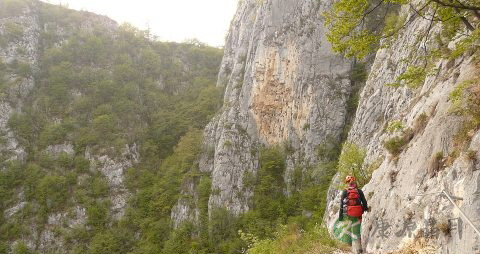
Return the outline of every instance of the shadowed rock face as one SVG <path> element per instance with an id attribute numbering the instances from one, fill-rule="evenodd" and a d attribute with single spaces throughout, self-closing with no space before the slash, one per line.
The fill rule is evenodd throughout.
<path id="1" fill-rule="evenodd" d="M 224 108 L 205 129 L 205 152 L 200 161 L 200 170 L 211 174 L 213 192 L 209 200 L 209 210 L 218 207 L 225 208 L 237 215 L 249 210 L 249 200 L 253 194 L 253 190 L 243 185 L 243 174 L 248 171 L 255 174 L 258 167 L 258 146 L 263 145 L 288 145 L 293 152 L 287 156 L 287 168 L 285 175 L 288 194 L 292 171 L 296 165 L 313 165 L 319 162 L 314 149 L 328 140 L 338 143 L 345 123 L 347 112 L 347 103 L 351 90 L 349 75 L 351 63 L 333 53 L 326 39 L 321 14 L 326 7 L 326 3 L 312 0 L 301 0 L 265 1 L 247 0 L 240 3 L 227 38 L 225 53 L 218 80 L 218 86 L 225 86 Z M 197 209 L 186 201 L 181 200 L 171 215 L 177 225 L 184 220 L 196 218 Z M 185 185 L 184 194 L 196 196 L 191 183 Z"/>
<path id="2" fill-rule="evenodd" d="M 479 193 L 480 173 L 478 164 L 463 152 L 456 159 L 446 162 L 447 156 L 455 150 L 455 136 L 461 124 L 461 118 L 452 114 L 450 95 L 457 84 L 469 80 L 478 80 L 479 72 L 478 60 L 468 55 L 459 58 L 454 61 L 440 60 L 436 63 L 437 71 L 427 77 L 424 84 L 417 89 L 393 88 L 384 85 L 395 82 L 396 77 L 405 71 L 408 63 L 407 58 L 415 63 L 420 63 L 419 58 L 423 52 L 416 37 L 427 29 L 429 21 L 419 18 L 409 24 L 404 32 L 397 38 L 389 49 L 380 49 L 377 53 L 365 87 L 362 92 L 358 110 L 348 139 L 367 150 L 366 164 L 385 157 L 382 164 L 374 173 L 371 181 L 363 189 L 372 210 L 364 216 L 362 227 L 362 238 L 364 247 L 371 253 L 385 253 L 424 241 L 417 239 L 426 236 L 437 249 L 437 253 L 475 253 L 475 233 L 449 201 L 438 193 L 445 189 L 452 195 L 462 197 L 464 201 L 455 201 L 476 225 L 480 225 L 480 202 Z M 413 132 L 411 139 L 396 159 L 385 150 L 383 143 L 393 136 L 384 127 L 393 120 L 404 122 L 405 128 L 411 128 Z M 332 183 L 329 193 L 326 217 L 326 222 L 330 229 L 338 216 L 339 192 Z M 471 156 L 478 158 L 480 132 L 473 132 L 471 143 L 467 144 L 468 150 L 475 151 Z M 451 225 L 451 235 L 442 233 L 438 226 L 449 221 Z M 427 41 L 427 47 L 434 47 L 434 41 Z M 409 9 L 403 9 L 402 14 L 409 14 Z M 435 158 L 441 153 L 445 158 Z M 439 32 L 435 27 L 432 31 Z"/>

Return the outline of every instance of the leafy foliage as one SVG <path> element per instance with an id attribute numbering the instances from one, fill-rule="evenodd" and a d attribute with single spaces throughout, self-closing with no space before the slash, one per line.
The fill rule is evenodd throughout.
<path id="1" fill-rule="evenodd" d="M 467 145 L 472 138 L 474 133 L 480 126 L 480 95 L 479 91 L 480 85 L 477 79 L 472 79 L 460 83 L 457 85 L 450 95 L 450 99 L 452 104 L 451 108 L 451 112 L 463 117 L 462 123 L 458 133 L 456 133 L 454 137 L 455 147 L 457 151 L 465 150 Z"/>
<path id="2" fill-rule="evenodd" d="M 371 176 L 371 172 L 366 172 L 364 166 L 364 162 L 366 154 L 366 151 L 355 144 L 346 142 L 348 143 L 344 143 L 338 162 L 338 171 L 340 174 L 340 179 L 344 179 L 348 175 L 353 175 L 357 179 L 357 183 L 360 188 L 369 181 Z"/>
<path id="3" fill-rule="evenodd" d="M 386 85 L 397 87 L 404 85 L 409 88 L 414 89 L 419 87 L 423 85 L 427 76 L 425 68 L 421 66 L 409 66 L 405 72 L 400 75 L 396 78 L 397 83 L 389 84 Z"/>
<path id="4" fill-rule="evenodd" d="M 5 0 L 1 2 L 0 3 L 0 16 L 5 17 L 10 17 L 18 15 L 27 7 L 27 1 L 23 0 Z"/>
<path id="5" fill-rule="evenodd" d="M 403 150 L 407 142 L 404 138 L 399 136 L 395 136 L 385 141 L 384 145 L 388 152 L 394 156 L 398 156 Z"/>
<path id="6" fill-rule="evenodd" d="M 291 223 L 287 225 L 280 226 L 275 237 L 276 238 L 260 240 L 253 238 L 244 237 L 246 241 L 251 242 L 251 246 L 248 251 L 248 253 L 255 254 L 295 253 L 333 253 L 339 247 L 337 242 L 335 240 L 331 239 L 327 229 L 318 225 L 310 227 L 306 230 L 302 230 L 296 223 Z"/>
<path id="7" fill-rule="evenodd" d="M 392 133 L 399 130 L 403 130 L 405 127 L 402 121 L 396 120 L 390 122 L 389 123 L 386 130 L 388 131 L 386 132 Z"/>
<path id="8" fill-rule="evenodd" d="M 4 24 L 4 35 L 5 35 L 7 40 L 9 41 L 16 42 L 22 38 L 24 34 L 23 28 L 22 26 L 15 23 L 9 22 Z"/>
<path id="9" fill-rule="evenodd" d="M 172 229 L 170 221 L 170 212 L 180 196 L 180 186 L 183 178 L 190 170 L 194 170 L 197 166 L 195 162 L 201 150 L 202 134 L 201 130 L 190 130 L 186 135 L 182 137 L 178 144 L 174 149 L 174 153 L 166 158 L 161 165 L 159 171 L 153 171 L 147 168 L 143 168 L 144 165 L 139 165 L 137 169 L 131 169 L 128 174 L 129 186 L 131 190 L 137 190 L 137 194 L 131 202 L 135 209 L 130 209 L 126 219 L 126 223 L 142 232 L 141 237 L 138 243 L 137 251 L 144 253 L 160 253 L 164 247 L 165 251 L 175 249 L 174 244 L 178 242 L 177 240 L 169 240 L 168 247 L 166 241 L 171 237 L 177 237 L 190 235 L 185 232 L 173 232 L 171 236 Z"/>
<path id="10" fill-rule="evenodd" d="M 325 25 L 329 28 L 329 32 L 327 34 L 327 39 L 331 42 L 334 51 L 343 53 L 347 57 L 355 56 L 360 59 L 364 58 L 369 53 L 374 49 L 375 44 L 379 39 L 377 35 L 370 31 L 365 29 L 361 30 L 356 28 L 361 23 L 364 18 L 364 14 L 368 9 L 370 4 L 368 0 L 341 0 L 334 3 L 331 11 L 325 13 Z"/>
<path id="11" fill-rule="evenodd" d="M 7 243 L 42 233 L 51 214 L 61 213 L 73 218 L 78 207 L 85 210 L 87 224 L 70 228 L 60 224 L 54 233 L 65 238 L 67 253 L 161 253 L 163 249 L 168 253 L 167 241 L 176 242 L 170 219 L 170 211 L 180 195 L 180 185 L 185 176 L 195 168 L 202 141 L 202 130 L 221 106 L 223 91 L 214 85 L 223 50 L 198 43 L 164 43 L 151 39 L 148 31 L 141 31 L 127 24 L 117 27 L 105 25 L 103 19 L 88 13 L 72 11 L 61 7 L 25 0 L 0 0 L 0 18 L 19 15 L 27 8 L 35 8 L 41 29 L 38 69 L 33 68 L 19 57 L 5 64 L 0 60 L 0 95 L 13 104 L 22 102 L 22 110 L 11 115 L 8 126 L 26 152 L 25 160 L 6 160 L 10 155 L 2 153 L 0 176 L 0 213 L 18 204 L 24 204 L 8 220 L 0 215 L 0 250 Z M 125 181 L 132 195 L 124 220 L 113 220 L 109 180 L 92 166 L 86 154 L 103 155 L 122 160 L 125 146 L 135 144 L 140 148 L 141 163 L 128 170 Z M 1 36 L 5 43 L 16 43 L 27 30 L 22 23 L 7 24 L 7 36 Z M 31 91 L 19 95 L 14 87 L 29 78 L 35 78 L 35 85 Z M 73 153 L 51 153 L 53 145 L 73 145 Z M 206 202 L 210 190 L 208 177 L 201 180 L 202 202 Z M 202 207 L 202 217 L 207 218 L 206 207 Z M 17 251 L 7 246 L 8 253 Z M 23 249 L 18 253 L 30 253 Z M 9 75 L 16 78 L 3 79 Z"/>
<path id="12" fill-rule="evenodd" d="M 350 80 L 352 80 L 354 82 L 365 82 L 368 76 L 368 72 L 367 74 L 365 63 L 361 63 L 355 63 L 350 74 Z"/>
<path id="13" fill-rule="evenodd" d="M 450 41 L 462 29 L 461 24 L 471 32 L 465 39 L 465 44 L 459 43 L 458 48 L 468 48 L 476 45 L 478 31 L 472 26 L 471 19 L 476 23 L 480 22 L 476 13 L 480 8 L 476 2 L 462 0 L 454 4 L 446 1 L 440 0 L 431 1 L 425 4 L 423 3 L 416 4 L 410 0 L 392 0 L 377 2 L 366 0 L 339 0 L 334 3 L 332 8 L 324 13 L 325 18 L 325 24 L 329 30 L 327 34 L 327 39 L 333 44 L 333 50 L 338 52 L 348 57 L 354 56 L 360 59 L 362 59 L 378 47 L 381 39 L 387 39 L 383 42 L 388 45 L 391 38 L 396 36 L 403 31 L 404 28 L 417 17 L 423 18 L 431 22 L 430 29 L 437 23 L 441 24 L 442 30 L 439 40 L 446 40 Z M 400 17 L 395 13 L 401 5 L 409 5 L 416 10 L 413 16 L 406 20 L 405 17 Z M 431 36 L 427 31 L 423 36 Z M 430 10 L 434 10 L 432 15 Z"/>
<path id="14" fill-rule="evenodd" d="M 405 32 L 406 28 L 418 18 L 428 21 L 429 25 L 417 30 L 416 41 L 411 47 L 411 54 L 401 61 L 405 67 L 403 73 L 398 76 L 395 82 L 386 85 L 394 87 L 404 86 L 414 89 L 422 86 L 440 58 L 454 59 L 470 51 L 476 51 L 479 45 L 480 35 L 480 6 L 478 1 L 460 0 L 454 2 L 442 0 L 427 1 L 397 0 L 376 1 L 370 0 L 339 0 L 334 2 L 333 7 L 324 13 L 325 19 L 325 25 L 328 29 L 327 38 L 332 44 L 333 50 L 347 57 L 354 57 L 361 60 L 375 52 L 379 48 L 390 48 L 397 37 Z M 405 10 L 402 5 L 413 11 L 409 14 L 398 14 L 400 9 Z"/>
<path id="15" fill-rule="evenodd" d="M 400 133 L 398 133 L 392 137 L 384 141 L 383 145 L 384 145 L 385 149 L 395 158 L 401 153 L 413 137 L 414 137 L 415 133 L 411 128 L 402 128 Z"/>
<path id="16" fill-rule="evenodd" d="M 283 195 L 284 183 L 283 175 L 286 167 L 285 162 L 285 155 L 281 148 L 277 147 L 270 149 L 264 149 L 260 151 L 260 167 L 257 174 L 257 181 L 254 190 L 253 202 L 252 206 L 253 212 L 245 217 L 253 217 L 246 221 L 248 230 L 248 232 L 252 233 L 262 238 L 269 236 L 269 234 L 273 232 L 278 222 L 277 220 L 281 221 L 285 220 L 288 212 L 286 209 L 286 197 Z M 263 225 L 260 227 L 257 225 Z"/>

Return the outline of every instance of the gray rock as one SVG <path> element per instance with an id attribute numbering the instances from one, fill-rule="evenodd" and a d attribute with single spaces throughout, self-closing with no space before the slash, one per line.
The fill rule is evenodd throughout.
<path id="1" fill-rule="evenodd" d="M 68 142 L 67 142 L 63 144 L 51 145 L 46 148 L 46 151 L 51 154 L 55 156 L 57 156 L 63 153 L 70 155 L 73 155 L 74 153 L 74 148 L 72 144 Z"/>
<path id="2" fill-rule="evenodd" d="M 106 177 L 110 190 L 111 197 L 110 197 L 112 204 L 110 209 L 113 217 L 118 220 L 123 217 L 127 203 L 127 201 L 130 195 L 124 184 L 124 174 L 126 170 L 134 165 L 134 164 L 139 162 L 139 154 L 136 143 L 130 146 L 126 145 L 120 158 L 112 158 L 108 155 L 92 155 L 89 149 L 86 150 L 85 157 L 90 160 L 92 166 L 92 170 L 98 170 Z"/>
<path id="3" fill-rule="evenodd" d="M 19 211 L 24 208 L 27 203 L 28 202 L 23 201 L 10 208 L 5 210 L 4 213 L 5 218 L 7 219 L 9 218 Z"/>
<path id="4" fill-rule="evenodd" d="M 227 38 L 224 57 L 218 79 L 218 86 L 225 86 L 224 107 L 205 129 L 204 153 L 200 161 L 200 170 L 211 174 L 213 192 L 208 203 L 210 211 L 217 207 L 225 208 L 236 215 L 249 210 L 249 202 L 254 190 L 244 185 L 243 178 L 245 172 L 250 171 L 254 176 L 258 168 L 259 146 L 288 145 L 294 152 L 288 155 L 285 176 L 287 185 L 286 194 L 290 191 L 291 174 L 296 166 L 315 165 L 318 161 L 315 150 L 317 146 L 331 140 L 339 144 L 347 113 L 346 103 L 351 93 L 350 82 L 348 78 L 351 62 L 340 57 L 332 52 L 326 38 L 321 14 L 327 4 L 312 0 L 297 0 L 267 1 L 245 0 L 240 3 Z M 181 199 L 171 215 L 177 225 L 182 222 L 196 217 L 197 209 L 187 207 Z M 186 184 L 183 192 L 195 197 L 195 189 Z"/>
<path id="5" fill-rule="evenodd" d="M 363 90 L 353 126 L 347 139 L 367 149 L 366 165 L 383 155 L 387 157 L 373 175 L 372 180 L 363 188 L 372 210 L 364 216 L 362 238 L 364 247 L 371 253 L 383 253 L 404 248 L 409 248 L 426 236 L 431 244 L 438 247 L 438 253 L 474 253 L 474 248 L 479 244 L 474 232 L 450 202 L 439 193 L 445 189 L 452 195 L 462 197 L 457 203 L 475 224 L 480 226 L 480 200 L 478 195 L 479 177 L 480 173 L 464 153 L 449 164 L 445 164 L 445 160 L 440 161 L 440 170 L 432 173 L 429 168 L 437 153 L 442 153 L 445 157 L 454 150 L 454 136 L 461 124 L 460 118 L 450 113 L 451 105 L 449 95 L 458 83 L 474 78 L 479 73 L 472 57 L 467 55 L 456 60 L 453 64 L 440 58 L 436 64 L 438 72 L 428 76 L 422 86 L 416 89 L 386 87 L 385 84 L 394 82 L 396 77 L 405 71 L 408 64 L 404 59 L 412 60 L 411 65 L 419 64 L 422 50 L 418 50 L 416 35 L 428 28 L 429 22 L 421 18 L 417 18 L 407 26 L 405 31 L 395 40 L 391 48 L 378 50 L 366 84 Z M 385 131 L 384 126 L 394 120 L 401 120 L 406 127 L 412 128 L 414 136 L 397 159 L 390 156 L 383 146 L 383 142 L 392 136 Z M 337 218 L 339 197 L 333 183 L 328 196 L 327 212 L 324 220 L 330 229 Z M 470 145 L 470 149 L 477 152 L 480 148 L 479 135 L 477 131 Z M 442 233 L 439 229 L 438 222 L 448 226 L 449 219 L 452 227 L 451 235 Z M 389 226 L 386 231 L 388 237 L 381 237 L 381 222 Z M 420 118 L 425 117 L 425 124 L 419 125 Z M 403 14 L 408 14 L 410 10 L 402 9 Z M 432 48 L 433 42 L 429 41 L 427 46 Z M 434 235 L 427 233 L 434 229 Z M 438 32 L 438 28 L 434 28 L 433 33 Z"/>

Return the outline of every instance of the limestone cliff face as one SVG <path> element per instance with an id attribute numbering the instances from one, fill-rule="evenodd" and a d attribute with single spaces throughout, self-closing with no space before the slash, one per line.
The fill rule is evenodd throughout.
<path id="1" fill-rule="evenodd" d="M 200 159 L 200 170 L 211 175 L 213 192 L 209 200 L 209 210 L 216 207 L 225 208 L 237 215 L 248 210 L 253 190 L 246 187 L 243 182 L 243 175 L 248 171 L 255 175 L 258 165 L 258 148 L 262 145 L 285 145 L 293 152 L 288 155 L 285 177 L 288 186 L 293 169 L 298 165 L 314 165 L 318 160 L 315 149 L 318 145 L 330 142 L 338 143 L 346 120 L 347 104 L 351 90 L 349 75 L 351 63 L 333 53 L 326 39 L 321 14 L 326 7 L 326 3 L 312 0 L 268 0 L 264 1 L 246 0 L 240 2 L 228 35 L 217 86 L 225 86 L 224 108 L 205 129 L 204 155 Z M 181 200 L 173 210 L 172 217 L 177 225 L 182 221 L 198 218 L 198 210 L 189 202 Z M 195 196 L 194 181 L 185 184 L 184 193 Z"/>
<path id="2" fill-rule="evenodd" d="M 471 151 L 468 157 L 464 151 L 457 158 L 448 156 L 454 153 L 454 135 L 458 132 L 462 119 L 451 113 L 451 102 L 449 96 L 457 84 L 470 80 L 478 80 L 479 71 L 478 60 L 468 54 L 455 60 L 438 60 L 435 72 L 428 76 L 419 89 L 393 88 L 384 85 L 395 82 L 396 77 L 405 71 L 409 61 L 414 64 L 422 63 L 420 58 L 424 44 L 419 44 L 416 35 L 425 32 L 430 22 L 418 17 L 407 26 L 405 31 L 395 40 L 390 49 L 379 49 L 361 97 L 353 126 L 347 139 L 367 150 L 366 164 L 379 159 L 384 158 L 380 166 L 374 173 L 371 181 L 363 188 L 372 211 L 364 216 L 362 237 L 363 243 L 369 253 L 384 253 L 401 248 L 414 242 L 422 236 L 427 238 L 439 253 L 476 253 L 475 248 L 479 243 L 473 230 L 449 201 L 439 193 L 444 189 L 454 196 L 464 198 L 456 202 L 475 224 L 480 226 L 480 173 L 477 161 L 480 147 L 480 131 L 468 133 L 473 138 L 467 149 Z M 392 121 L 401 121 L 406 129 L 411 128 L 410 140 L 401 154 L 395 159 L 384 148 L 384 142 L 396 134 L 387 133 L 385 126 Z M 333 183 L 329 193 L 329 203 L 325 219 L 330 230 L 338 216 L 339 192 Z M 450 234 L 441 233 L 438 226 L 447 223 L 451 228 Z M 408 9 L 403 9 L 402 14 L 413 15 Z M 435 46 L 429 40 L 426 47 Z"/>

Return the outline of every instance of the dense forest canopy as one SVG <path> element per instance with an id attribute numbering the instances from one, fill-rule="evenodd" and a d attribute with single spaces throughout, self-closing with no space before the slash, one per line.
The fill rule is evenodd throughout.
<path id="1" fill-rule="evenodd" d="M 16 254 L 36 251 L 21 240 L 38 238 L 44 229 L 53 230 L 65 239 L 65 248 L 71 253 L 125 253 L 134 251 L 144 241 L 153 233 L 167 237 L 172 228 L 169 220 L 171 207 L 177 199 L 183 175 L 190 170 L 200 149 L 203 128 L 222 104 L 222 89 L 214 86 L 223 50 L 210 47 L 195 41 L 188 43 L 167 43 L 153 40 L 148 31 L 141 31 L 127 24 L 117 26 L 106 18 L 27 0 L 1 0 L 0 5 L 0 18 L 3 28 L 0 44 L 4 49 L 15 48 L 14 58 L 0 59 L 0 92 L 2 101 L 16 108 L 7 125 L 27 154 L 23 160 L 5 160 L 11 156 L 7 151 L 2 152 L 2 169 L 0 173 L 0 213 L 19 203 L 26 205 L 9 218 L 0 215 L 0 253 L 8 253 L 11 246 Z M 124 219 L 116 220 L 111 213 L 111 189 L 105 176 L 92 168 L 89 156 L 108 156 L 113 159 L 130 156 L 127 148 L 137 147 L 141 163 L 127 171 L 126 184 L 132 196 Z M 78 207 L 85 207 L 87 222 L 73 228 L 57 225 L 52 229 L 49 220 L 53 214 L 74 214 Z M 39 23 L 39 46 L 35 53 L 39 60 L 35 66 L 29 59 L 30 49 L 23 46 L 36 33 L 21 20 L 28 20 L 29 15 Z M 72 146 L 73 152 L 50 153 L 51 148 L 59 145 Z M 26 80 L 35 80 L 35 86 L 29 90 L 21 87 Z M 152 204 L 154 196 L 158 204 Z M 140 232 L 141 238 L 135 236 Z M 159 238 L 154 241 L 165 241 Z"/>
<path id="2" fill-rule="evenodd" d="M 214 85 L 223 51 L 195 41 L 187 43 L 165 43 L 154 40 L 148 31 L 141 31 L 127 24 L 118 27 L 105 18 L 99 18 L 89 13 L 74 11 L 29 0 L 1 0 L 1 18 L 6 26 L 0 42 L 6 48 L 21 44 L 33 32 L 16 18 L 32 14 L 28 9 L 33 10 L 40 25 L 38 63 L 34 66 L 28 58 L 29 50 L 17 47 L 14 60 L 2 59 L 1 69 L 2 75 L 1 90 L 2 100 L 16 109 L 8 121 L 8 126 L 27 154 L 23 160 L 3 160 L 0 176 L 0 211 L 4 212 L 19 203 L 25 206 L 8 218 L 0 217 L 0 252 L 35 253 L 39 243 L 33 245 L 27 239 L 38 239 L 43 232 L 53 232 L 65 241 L 57 246 L 74 253 L 237 253 L 247 248 L 253 239 L 272 238 L 280 225 L 293 221 L 302 227 L 313 227 L 323 214 L 328 181 L 335 171 L 335 161 L 339 151 L 339 147 L 329 147 L 318 152 L 328 154 L 322 167 L 328 171 L 312 166 L 310 175 L 302 175 L 302 168 L 296 169 L 295 188 L 290 198 L 283 195 L 285 156 L 291 151 L 286 147 L 260 148 L 260 167 L 257 175 L 246 174 L 244 181 L 255 190 L 251 205 L 251 211 L 237 218 L 224 208 L 215 208 L 208 212 L 208 199 L 212 192 L 210 176 L 198 170 L 198 158 L 202 150 L 202 130 L 222 105 L 222 88 Z M 131 159 L 138 147 L 139 160 L 125 171 L 125 186 L 129 193 L 126 210 L 122 218 L 115 217 L 111 196 L 116 192 L 106 176 L 91 163 L 100 156 L 122 160 Z M 181 196 L 180 185 L 190 179 L 197 182 L 200 218 L 197 224 L 186 223 L 174 230 L 170 216 L 173 207 Z M 51 224 L 52 216 L 58 214 L 75 217 L 80 208 L 85 208 L 86 223 L 64 226 Z M 19 94 L 24 80 L 34 80 L 35 84 L 32 89 Z M 309 221 L 301 213 L 307 209 L 316 220 Z M 52 153 L 52 148 L 59 146 L 65 148 L 59 153 Z M 320 179 L 317 175 L 325 173 L 329 176 Z M 2 157 L 9 158 L 10 154 L 3 152 Z"/>

